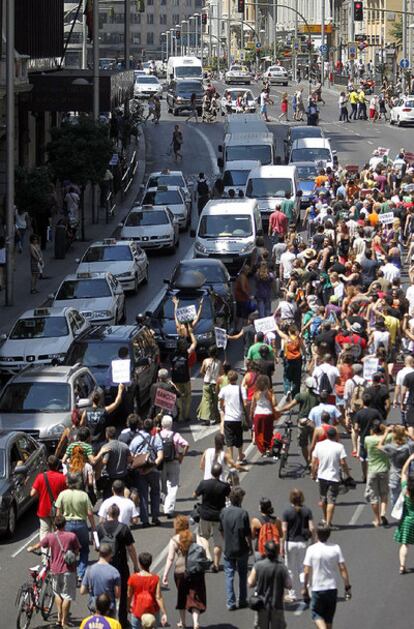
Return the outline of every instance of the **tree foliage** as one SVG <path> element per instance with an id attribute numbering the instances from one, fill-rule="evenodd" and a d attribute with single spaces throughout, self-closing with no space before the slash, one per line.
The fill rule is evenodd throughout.
<path id="1" fill-rule="evenodd" d="M 395 21 L 390 30 L 390 32 L 391 36 L 398 47 L 402 47 L 402 20 Z"/>
<path id="2" fill-rule="evenodd" d="M 113 145 L 108 135 L 108 130 L 107 126 L 87 118 L 81 118 L 75 123 L 64 123 L 60 128 L 56 128 L 51 131 L 51 140 L 47 146 L 49 165 L 54 176 L 61 181 L 67 179 L 81 186 L 85 186 L 88 182 L 97 183 L 103 180 L 106 171 L 113 151 Z"/>
<path id="3" fill-rule="evenodd" d="M 26 168 L 18 167 L 15 172 L 15 198 L 16 206 L 20 209 L 28 212 L 30 215 L 34 216 L 45 211 L 45 208 L 48 207 L 51 183 L 49 171 L 47 167 L 39 167 L 29 171 Z"/>

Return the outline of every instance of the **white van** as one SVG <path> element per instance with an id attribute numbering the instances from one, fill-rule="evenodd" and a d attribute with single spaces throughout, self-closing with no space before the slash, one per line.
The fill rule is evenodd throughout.
<path id="1" fill-rule="evenodd" d="M 229 190 L 233 189 L 237 195 L 241 191 L 244 193 L 246 182 L 249 174 L 252 169 L 260 166 L 260 162 L 256 160 L 238 160 L 234 161 L 226 162 L 225 170 L 223 172 L 223 179 L 224 189 L 223 196 L 228 197 Z"/>
<path id="2" fill-rule="evenodd" d="M 223 157 L 218 158 L 217 163 L 220 168 L 226 167 L 227 162 L 243 160 L 254 160 L 258 161 L 263 165 L 273 164 L 275 159 L 274 135 L 270 132 L 264 133 L 237 133 L 227 134 L 224 139 L 223 145 L 218 145 L 218 151 L 222 153 Z"/>
<path id="3" fill-rule="evenodd" d="M 256 238 L 263 235 L 262 221 L 257 201 L 253 199 L 221 199 L 209 201 L 203 209 L 201 213 L 197 230 L 193 233 L 195 237 L 194 254 L 196 258 L 213 258 L 220 259 L 226 266 L 232 276 L 236 276 L 245 262 L 254 262 L 256 258 Z"/>
<path id="4" fill-rule="evenodd" d="M 297 195 L 299 189 L 299 181 L 295 165 L 282 166 L 276 165 L 274 166 L 261 166 L 251 170 L 246 183 L 245 192 L 246 198 L 257 200 L 263 220 L 267 221 L 270 215 L 275 209 L 276 203 L 281 203 L 288 191 L 295 202 L 295 220 L 299 219 L 300 205 L 300 196 Z"/>
<path id="5" fill-rule="evenodd" d="M 225 124 L 224 125 L 224 130 L 225 134 L 244 133 L 268 133 L 269 129 L 264 121 L 260 116 L 254 113 L 239 113 L 237 114 L 231 114 L 227 115 Z"/>
<path id="6" fill-rule="evenodd" d="M 302 162 L 310 162 L 319 163 L 323 167 L 329 167 L 334 168 L 337 164 L 337 158 L 336 151 L 332 150 L 329 139 L 325 138 L 302 138 L 293 142 L 289 159 L 289 163 Z"/>
<path id="7" fill-rule="evenodd" d="M 174 57 L 169 57 L 167 65 L 167 80 L 170 81 L 184 79 L 203 79 L 202 61 L 195 56 L 176 56 Z"/>

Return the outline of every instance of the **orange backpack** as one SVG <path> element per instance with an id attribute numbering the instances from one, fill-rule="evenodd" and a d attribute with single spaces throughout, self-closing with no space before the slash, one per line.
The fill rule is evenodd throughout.
<path id="1" fill-rule="evenodd" d="M 276 519 L 273 521 L 264 522 L 261 527 L 259 532 L 258 543 L 257 547 L 259 552 L 263 557 L 265 554 L 265 543 L 269 541 L 273 541 L 277 544 L 281 543 L 280 542 L 280 529 Z"/>

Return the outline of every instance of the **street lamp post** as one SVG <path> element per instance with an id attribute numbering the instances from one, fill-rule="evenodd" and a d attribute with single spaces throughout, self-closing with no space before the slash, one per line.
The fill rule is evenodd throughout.
<path id="1" fill-rule="evenodd" d="M 200 14 L 198 13 L 194 13 L 192 17 L 194 18 L 195 22 L 195 55 L 197 58 L 198 54 L 200 37 L 199 36 L 199 20 Z"/>
<path id="2" fill-rule="evenodd" d="M 176 28 L 176 36 L 178 31 L 180 34 L 179 40 L 180 44 L 180 55 L 183 56 L 183 43 L 182 36 L 181 25 L 179 24 L 177 24 L 175 28 Z"/>
<path id="3" fill-rule="evenodd" d="M 188 35 L 189 25 L 187 20 L 182 20 L 181 22 L 182 30 L 181 35 L 183 43 L 183 45 L 184 57 L 187 53 Z M 185 39 L 184 40 L 185 29 L 184 31 L 186 25 L 187 27 L 187 34 Z"/>
<path id="4" fill-rule="evenodd" d="M 6 300 L 5 304 L 11 306 L 14 302 L 14 285 L 13 281 L 14 259 L 14 238 L 15 230 L 14 207 L 14 179 L 15 119 L 15 29 L 15 4 L 14 0 L 7 0 L 6 11 L 6 130 Z"/>

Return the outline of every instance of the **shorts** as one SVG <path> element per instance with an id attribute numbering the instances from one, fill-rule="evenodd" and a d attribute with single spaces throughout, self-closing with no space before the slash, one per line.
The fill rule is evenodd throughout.
<path id="1" fill-rule="evenodd" d="M 305 424 L 302 425 L 299 419 L 299 426 L 298 443 L 301 448 L 305 448 L 311 443 L 314 430 L 313 425 L 309 421 Z"/>
<path id="2" fill-rule="evenodd" d="M 395 344 L 389 349 L 388 353 L 387 360 L 389 363 L 395 363 L 397 360 L 398 349 L 396 344 Z"/>
<path id="3" fill-rule="evenodd" d="M 224 421 L 224 431 L 225 443 L 227 447 L 235 447 L 240 448 L 243 444 L 243 436 L 242 423 L 238 421 Z"/>
<path id="4" fill-rule="evenodd" d="M 371 504 L 376 504 L 380 502 L 384 502 L 388 499 L 389 489 L 389 472 L 382 472 L 380 473 L 368 474 L 367 483 L 365 491 L 365 497 L 367 501 Z"/>
<path id="5" fill-rule="evenodd" d="M 214 546 L 222 548 L 224 539 L 219 530 L 219 522 L 200 519 L 198 526 L 198 536 L 208 540 L 212 537 L 213 539 Z"/>
<path id="6" fill-rule="evenodd" d="M 323 479 L 318 479 L 319 485 L 319 490 L 321 501 L 326 504 L 326 503 L 331 504 L 335 504 L 339 491 L 340 482 L 335 481 L 331 481 Z"/>
<path id="7" fill-rule="evenodd" d="M 312 591 L 311 608 L 312 621 L 323 619 L 327 624 L 332 624 L 336 609 L 337 599 L 337 589 L 332 590 L 318 591 Z"/>
<path id="8" fill-rule="evenodd" d="M 52 588 L 55 595 L 60 597 L 65 600 L 74 601 L 76 600 L 76 572 L 66 572 L 68 573 L 54 574 L 52 578 Z"/>

